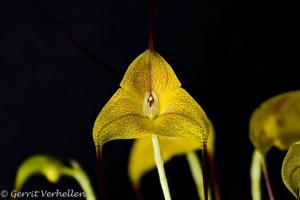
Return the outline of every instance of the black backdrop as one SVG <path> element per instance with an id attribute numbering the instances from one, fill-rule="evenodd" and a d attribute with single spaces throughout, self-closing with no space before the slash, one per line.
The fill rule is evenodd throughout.
<path id="1" fill-rule="evenodd" d="M 115 0 L 70 1 L 64 0 L 3 0 L 0 5 L 0 68 L 1 93 L 0 104 L 1 113 L 0 140 L 0 190 L 12 188 L 16 167 L 28 156 L 38 153 L 45 153 L 57 156 L 63 159 L 76 158 L 88 172 L 96 189 L 97 183 L 95 153 L 92 137 L 93 123 L 99 111 L 117 89 L 120 80 L 115 80 L 113 76 L 100 65 L 93 61 L 72 45 L 57 23 L 55 16 L 59 15 L 64 19 L 77 39 L 97 55 L 108 62 L 123 74 L 132 60 L 147 48 L 148 1 L 132 0 L 127 1 Z M 298 71 L 299 63 L 298 55 L 299 37 L 299 13 L 296 6 L 286 2 L 241 1 L 233 0 L 220 1 L 211 0 L 189 1 L 157 1 L 157 7 L 155 48 L 170 63 L 185 88 L 198 102 L 204 109 L 215 125 L 217 138 L 216 147 L 218 170 L 223 199 L 250 199 L 249 167 L 253 148 L 248 138 L 248 122 L 252 111 L 263 101 L 272 96 L 282 92 L 299 89 L 300 80 Z M 126 168 L 131 141 L 113 141 L 105 145 L 104 152 L 107 191 L 110 199 L 133 199 L 133 193 L 128 180 Z M 184 158 L 177 158 L 166 165 L 172 196 L 176 199 L 196 199 L 196 192 Z M 276 195 L 280 199 L 291 199 L 280 178 L 281 162 L 285 153 L 273 149 L 268 159 Z M 163 199 L 155 170 L 144 177 L 142 182 L 145 199 Z M 40 188 L 79 188 L 72 180 L 65 178 L 56 186 L 50 185 L 42 177 L 36 177 L 29 182 L 24 189 L 28 191 Z"/>

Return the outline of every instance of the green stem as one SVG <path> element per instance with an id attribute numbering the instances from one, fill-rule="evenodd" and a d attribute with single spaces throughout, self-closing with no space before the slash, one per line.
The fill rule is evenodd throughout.
<path id="1" fill-rule="evenodd" d="M 200 199 L 204 199 L 203 180 L 202 182 L 203 178 L 202 171 L 200 163 L 195 152 L 188 152 L 186 155 L 188 162 L 192 175 L 192 176 L 197 187 L 198 194 Z"/>
<path id="2" fill-rule="evenodd" d="M 171 200 L 170 192 L 169 191 L 168 183 L 165 172 L 164 168 L 164 164 L 162 155 L 160 147 L 159 140 L 158 136 L 154 134 L 152 134 L 152 143 L 154 152 L 154 156 L 155 160 L 159 175 L 160 182 L 163 192 L 165 200 Z"/>
<path id="3" fill-rule="evenodd" d="M 69 176 L 75 179 L 79 184 L 85 193 L 86 197 L 86 200 L 96 200 L 96 198 L 90 182 L 88 177 L 81 167 L 80 166 L 75 160 L 71 160 L 71 162 L 72 168 L 64 168 L 63 170 L 63 174 L 67 176 Z"/>
<path id="4" fill-rule="evenodd" d="M 197 156 L 196 152 L 192 151 L 193 152 L 188 152 L 186 155 L 187 159 L 192 175 L 193 178 L 196 185 L 199 198 L 200 199 L 204 199 L 204 193 L 203 176 L 200 161 Z M 209 188 L 208 200 L 212 199 L 211 196 L 211 191 Z"/>
<path id="5" fill-rule="evenodd" d="M 262 157 L 261 153 L 255 150 L 253 153 L 252 160 L 251 168 L 250 171 L 251 183 L 251 187 L 252 199 L 255 200 L 261 200 L 261 167 Z"/>

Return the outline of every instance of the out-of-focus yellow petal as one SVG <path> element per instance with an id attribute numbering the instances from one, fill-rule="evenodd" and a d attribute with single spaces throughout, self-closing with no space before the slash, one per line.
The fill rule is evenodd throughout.
<path id="1" fill-rule="evenodd" d="M 289 92 L 278 95 L 268 100 L 261 104 L 259 108 L 256 109 L 252 115 L 250 122 L 250 138 L 255 148 L 262 152 L 264 155 L 273 145 L 280 149 L 284 150 L 290 147 L 290 145 L 300 139 L 300 91 L 292 91 L 294 92 Z"/>
<path id="2" fill-rule="evenodd" d="M 131 150 L 130 155 L 128 166 L 128 171 L 129 177 L 132 183 L 135 188 L 139 186 L 139 182 L 143 175 L 154 169 L 156 165 L 154 160 L 153 149 L 151 140 L 151 136 L 135 140 Z M 193 138 L 179 137 L 166 137 L 162 136 L 160 139 L 160 145 L 164 161 L 164 162 L 168 162 L 171 158 L 185 154 L 189 152 L 195 151 L 201 149 L 202 145 L 201 141 Z M 214 148 L 210 146 L 214 144 L 214 134 L 213 129 L 211 125 L 208 141 L 208 148 L 210 152 Z"/>
<path id="3" fill-rule="evenodd" d="M 129 167 L 129 176 L 134 186 L 137 186 L 139 182 L 141 177 L 146 173 L 154 169 L 156 166 L 153 153 L 153 149 L 151 140 L 151 136 L 135 140 L 130 154 Z M 163 156 L 164 162 L 168 162 L 172 157 L 181 155 L 194 150 L 201 149 L 201 143 L 198 141 L 192 138 L 165 137 L 163 135 L 160 139 L 160 145 Z"/>
<path id="4" fill-rule="evenodd" d="M 285 185 L 289 190 L 296 198 L 296 199 L 300 199 L 299 193 L 300 187 L 300 142 L 297 142 L 291 146 L 288 151 L 284 159 L 282 167 L 282 178 Z"/>
<path id="5" fill-rule="evenodd" d="M 20 191 L 26 181 L 28 181 L 32 176 L 37 175 L 41 175 L 46 177 L 49 182 L 53 183 L 57 183 L 61 176 L 68 176 L 75 179 L 79 184 L 82 188 L 86 195 L 81 195 L 88 200 L 95 200 L 96 198 L 89 180 L 88 177 L 84 171 L 80 166 L 75 160 L 70 160 L 71 167 L 66 166 L 58 159 L 50 156 L 44 155 L 34 155 L 23 162 L 18 169 L 16 177 L 15 186 L 16 190 Z"/>
<path id="6" fill-rule="evenodd" d="M 18 170 L 16 178 L 16 180 L 15 187 L 18 191 L 23 185 L 31 176 L 36 175 L 44 175 L 47 179 L 48 181 L 52 183 L 56 183 L 58 180 L 61 174 L 61 170 L 63 167 L 63 165 L 59 160 L 52 157 L 41 155 L 37 155 L 32 157 L 31 157 L 22 163 Z"/>
<path id="7" fill-rule="evenodd" d="M 156 134 L 160 136 L 187 137 L 193 137 L 199 139 L 199 142 L 206 143 L 209 130 L 208 120 L 203 110 L 189 94 L 184 89 L 180 88 L 180 83 L 172 69 L 166 61 L 156 52 L 152 49 L 148 49 L 134 60 L 127 70 L 118 90 L 104 107 L 98 116 L 95 123 L 93 131 L 93 136 L 97 151 L 101 148 L 105 142 L 112 140 L 121 139 L 140 138 L 152 134 Z"/>

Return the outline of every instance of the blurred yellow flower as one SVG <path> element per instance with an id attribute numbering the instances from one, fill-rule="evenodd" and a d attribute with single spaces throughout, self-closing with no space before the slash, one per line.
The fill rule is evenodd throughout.
<path id="1" fill-rule="evenodd" d="M 259 108 L 256 109 L 252 115 L 250 122 L 250 138 L 255 148 L 263 154 L 267 153 L 273 145 L 281 150 L 285 150 L 289 148 L 292 144 L 300 139 L 300 91 L 293 91 L 278 95 L 262 103 Z"/>
<path id="2" fill-rule="evenodd" d="M 75 160 L 70 160 L 71 167 L 63 165 L 63 162 L 56 158 L 50 156 L 44 155 L 34 155 L 25 160 L 19 167 L 17 171 L 16 179 L 15 184 L 15 190 L 20 191 L 28 179 L 35 175 L 41 175 L 46 177 L 48 181 L 54 184 L 58 182 L 61 176 L 67 176 L 75 179 L 79 184 L 82 188 L 85 194 L 87 200 L 95 200 L 96 198 L 91 185 L 88 177 L 84 171 L 80 166 Z"/>
<path id="3" fill-rule="evenodd" d="M 63 166 L 62 162 L 55 158 L 47 156 L 41 155 L 36 155 L 29 158 L 22 163 L 18 169 L 16 178 L 15 189 L 20 190 L 21 188 L 28 179 L 34 175 L 44 175 L 50 183 L 55 183 L 59 180 Z"/>
<path id="4" fill-rule="evenodd" d="M 300 139 L 300 91 L 292 91 L 275 96 L 264 102 L 253 113 L 250 120 L 250 139 L 255 148 L 252 161 L 251 170 L 252 194 L 254 200 L 261 200 L 260 182 L 261 174 L 261 170 L 263 171 L 266 185 L 267 187 L 270 199 L 274 199 L 274 194 L 270 180 L 267 166 L 266 157 L 267 152 L 274 146 L 282 150 L 286 150 L 294 143 Z"/>

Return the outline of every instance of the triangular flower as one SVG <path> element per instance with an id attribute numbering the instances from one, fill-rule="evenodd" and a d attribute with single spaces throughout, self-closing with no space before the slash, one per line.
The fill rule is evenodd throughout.
<path id="1" fill-rule="evenodd" d="M 99 152 L 105 142 L 118 139 L 128 139 L 145 137 L 154 134 L 161 136 L 184 137 L 190 137 L 197 138 L 202 144 L 206 143 L 209 130 L 209 125 L 208 120 L 203 110 L 191 96 L 182 88 L 180 83 L 170 65 L 156 52 L 152 49 L 148 49 L 134 60 L 127 70 L 118 90 L 104 107 L 98 116 L 94 125 L 93 136 L 97 151 Z"/>

